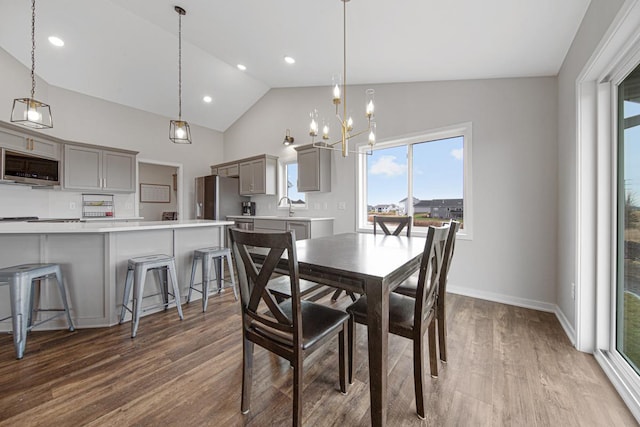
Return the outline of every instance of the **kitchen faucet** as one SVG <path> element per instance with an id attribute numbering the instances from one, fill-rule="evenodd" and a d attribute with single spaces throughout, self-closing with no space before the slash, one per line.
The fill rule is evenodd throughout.
<path id="1" fill-rule="evenodd" d="M 289 197 L 285 196 L 281 198 L 280 199 L 278 202 L 278 206 L 280 206 L 280 203 L 284 200 L 286 200 L 288 202 L 288 206 L 289 210 L 288 211 L 288 216 L 293 218 L 294 214 L 292 207 L 292 203 Z"/>

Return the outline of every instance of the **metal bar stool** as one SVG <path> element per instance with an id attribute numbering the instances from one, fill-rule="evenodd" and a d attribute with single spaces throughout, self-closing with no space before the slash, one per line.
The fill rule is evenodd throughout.
<path id="1" fill-rule="evenodd" d="M 193 289 L 203 295 L 202 300 L 203 312 L 206 312 L 209 293 L 209 283 L 211 280 L 211 260 L 215 261 L 215 268 L 217 284 L 218 284 L 217 293 L 221 292 L 223 288 L 223 282 L 224 270 L 222 262 L 222 257 L 226 258 L 230 276 L 230 280 L 236 301 L 238 300 L 230 249 L 223 247 L 210 247 L 208 248 L 198 249 L 194 251 L 189 291 L 186 303 L 190 302 Z M 194 283 L 197 264 L 199 260 L 202 262 L 202 290 L 196 289 Z"/>
<path id="2" fill-rule="evenodd" d="M 122 309 L 119 323 L 123 323 L 126 311 L 132 312 L 132 330 L 131 337 L 135 339 L 139 323 L 141 313 L 147 310 L 158 307 L 156 305 L 142 309 L 142 301 L 144 297 L 144 287 L 146 276 L 149 271 L 153 271 L 156 275 L 156 279 L 161 288 L 163 301 L 162 305 L 166 309 L 170 303 L 175 302 L 180 319 L 184 319 L 180 301 L 180 296 L 175 264 L 174 257 L 166 255 L 151 255 L 147 256 L 137 257 L 129 259 L 124 291 Z M 133 283 L 133 299 L 131 309 L 128 305 L 131 294 L 131 287 Z M 168 284 L 169 277 L 171 278 L 173 294 L 169 293 Z M 169 302 L 169 295 L 171 295 L 175 298 Z"/>
<path id="3" fill-rule="evenodd" d="M 24 264 L 0 269 L 0 284 L 4 285 L 8 284 L 10 289 L 11 309 L 11 316 L 0 319 L 2 321 L 12 317 L 13 337 L 17 359 L 22 359 L 25 351 L 27 332 L 41 324 L 66 314 L 69 330 L 74 332 L 74 327 L 70 315 L 60 264 Z M 36 284 L 40 285 L 40 280 L 55 277 L 64 309 L 46 309 L 38 308 L 39 303 L 34 304 L 34 288 Z M 33 312 L 59 311 L 60 313 L 33 324 Z"/>

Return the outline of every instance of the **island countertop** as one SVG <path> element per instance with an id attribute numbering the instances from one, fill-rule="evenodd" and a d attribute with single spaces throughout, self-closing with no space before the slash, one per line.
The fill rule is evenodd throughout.
<path id="1" fill-rule="evenodd" d="M 116 221 L 112 222 L 64 222 L 60 223 L 54 222 L 16 222 L 0 224 L 0 234 L 53 234 L 86 233 L 104 233 L 155 230 L 184 228 L 205 227 L 219 227 L 223 226 L 234 225 L 234 221 L 200 220 L 179 220 L 175 221 L 136 221 L 120 222 Z"/>

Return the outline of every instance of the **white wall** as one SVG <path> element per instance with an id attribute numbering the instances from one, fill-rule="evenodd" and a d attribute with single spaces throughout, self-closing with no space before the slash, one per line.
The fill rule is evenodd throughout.
<path id="1" fill-rule="evenodd" d="M 576 79 L 600 42 L 603 35 L 624 2 L 623 0 L 592 0 L 581 25 L 566 57 L 558 77 L 558 159 L 559 163 L 558 196 L 558 266 L 556 299 L 560 310 L 569 327 L 575 331 L 576 325 L 575 302 L 571 294 L 571 283 L 576 283 L 576 214 L 577 210 L 576 203 L 577 192 L 576 169 L 577 160 L 576 145 L 576 105 Z M 595 258 L 593 264 L 595 270 Z"/>
<path id="2" fill-rule="evenodd" d="M 53 129 L 41 131 L 42 133 L 73 141 L 139 151 L 139 158 L 164 162 L 179 163 L 183 165 L 184 177 L 181 188 L 184 196 L 184 218 L 194 218 L 194 177 L 210 174 L 209 165 L 223 161 L 222 133 L 190 123 L 193 139 L 193 145 L 175 145 L 168 140 L 169 118 L 156 115 L 48 85 L 38 78 L 35 98 L 51 105 L 54 125 Z M 67 217 L 74 213 L 66 202 L 71 199 L 80 201 L 80 194 L 49 190 L 16 189 L 0 185 L 0 216 L 12 216 L 16 210 L 31 214 L 26 208 L 40 207 L 34 214 L 38 216 Z M 13 98 L 28 96 L 30 91 L 30 71 L 0 48 L 0 120 L 9 122 Z M 115 209 L 118 213 L 127 211 L 125 205 L 133 205 L 134 195 L 117 196 Z M 121 196 L 128 201 L 117 204 Z M 183 117 L 189 121 L 188 111 Z M 25 210 L 20 206 L 25 202 Z M 143 79 L 139 84 L 145 84 Z"/>
<path id="3" fill-rule="evenodd" d="M 474 238 L 470 241 L 460 240 L 450 278 L 450 290 L 486 298 L 549 310 L 555 309 L 557 181 L 557 81 L 555 77 L 376 85 L 376 118 L 379 141 L 469 121 L 473 123 L 473 150 Z M 272 89 L 224 133 L 225 162 L 261 153 L 285 156 L 293 155 L 293 149 L 282 145 L 286 127 L 290 128 L 297 144 L 310 143 L 307 131 L 309 110 L 319 108 L 320 115 L 332 119 L 330 88 Z M 307 215 L 335 217 L 335 233 L 355 231 L 355 156 L 344 159 L 334 152 L 332 174 L 332 193 L 307 195 L 312 206 Z M 349 101 L 355 120 L 364 122 L 358 115 L 364 106 L 364 87 L 349 87 Z M 276 196 L 255 197 L 258 215 L 271 212 L 276 204 Z M 346 202 L 346 210 L 337 210 L 337 202 Z"/>

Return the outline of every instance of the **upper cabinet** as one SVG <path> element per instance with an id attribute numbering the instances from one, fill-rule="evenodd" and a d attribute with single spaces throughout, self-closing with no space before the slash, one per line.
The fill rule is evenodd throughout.
<path id="1" fill-rule="evenodd" d="M 135 173 L 135 161 L 136 157 L 135 153 L 102 149 L 79 145 L 64 144 L 64 188 L 74 190 L 106 191 L 119 192 L 136 192 Z"/>
<path id="2" fill-rule="evenodd" d="M 0 146 L 15 151 L 41 156 L 48 157 L 54 159 L 59 160 L 60 156 L 60 144 L 57 142 L 39 137 L 33 137 L 30 135 L 23 135 L 9 131 L 8 132 L 3 130 L 4 131 L 0 131 Z"/>
<path id="3" fill-rule="evenodd" d="M 297 188 L 299 192 L 331 192 L 331 154 L 330 150 L 313 147 L 313 145 L 305 145 L 307 146 L 296 147 L 298 168 L 298 179 Z"/>
<path id="4" fill-rule="evenodd" d="M 211 166 L 211 173 L 214 175 L 218 175 L 224 177 L 239 177 L 239 165 L 236 161 L 235 163 L 228 163 L 217 165 Z"/>
<path id="5" fill-rule="evenodd" d="M 239 161 L 239 190 L 241 195 L 255 195 L 260 194 L 275 195 L 277 183 L 276 181 L 277 175 L 277 157 L 264 155 Z"/>

